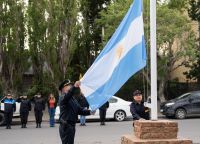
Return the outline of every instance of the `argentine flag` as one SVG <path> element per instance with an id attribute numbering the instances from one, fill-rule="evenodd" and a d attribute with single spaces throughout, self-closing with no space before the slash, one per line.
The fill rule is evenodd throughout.
<path id="1" fill-rule="evenodd" d="M 82 78 L 80 87 L 82 92 L 85 96 L 90 105 L 91 109 L 94 110 L 98 108 L 111 98 L 123 85 L 130 77 L 141 69 L 145 67 L 146 63 L 146 53 L 144 35 L 143 21 L 142 10 L 142 0 L 134 0 L 134 1 L 126 15 L 121 23 L 105 47 L 85 74 Z"/>

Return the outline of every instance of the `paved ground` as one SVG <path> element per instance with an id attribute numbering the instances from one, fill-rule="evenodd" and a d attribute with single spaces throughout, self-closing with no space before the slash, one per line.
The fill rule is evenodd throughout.
<path id="1" fill-rule="evenodd" d="M 108 121 L 106 126 L 101 126 L 100 127 L 99 122 L 88 122 L 86 127 L 82 127 L 77 124 L 76 131 L 77 129 L 76 133 L 75 144 L 120 144 L 120 139 L 122 135 L 127 134 L 133 134 L 132 122 L 133 121 L 129 120 L 128 121 L 120 122 Z M 29 122 L 28 127 L 27 129 L 22 129 L 21 130 L 19 121 L 15 120 L 14 125 L 13 125 L 11 130 L 6 130 L 5 127 L 0 127 L 0 144 L 61 144 L 58 131 L 58 126 L 57 124 L 55 128 L 50 128 L 48 123 L 46 120 L 43 124 L 41 129 L 36 129 L 35 127 L 35 123 L 33 122 Z M 189 118 L 191 119 L 181 120 L 176 120 L 174 121 L 178 121 L 179 127 L 179 134 L 178 132 L 179 137 L 183 137 L 192 139 L 195 144 L 200 144 L 200 118 Z"/>

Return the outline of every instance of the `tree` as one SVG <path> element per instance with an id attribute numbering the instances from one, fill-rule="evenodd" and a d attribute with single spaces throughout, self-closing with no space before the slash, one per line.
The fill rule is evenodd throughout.
<path id="1" fill-rule="evenodd" d="M 165 100 L 164 95 L 164 91 L 166 83 L 169 80 L 170 76 L 169 74 L 180 66 L 184 66 L 193 55 L 194 50 L 193 49 L 194 35 L 191 30 L 189 21 L 188 21 L 187 17 L 182 14 L 179 10 L 175 9 L 170 9 L 167 4 L 158 5 L 157 12 L 157 38 L 158 58 L 159 92 L 159 96 L 162 102 Z M 105 27 L 105 33 L 106 31 L 105 40 L 106 41 L 109 39 L 116 28 L 124 16 L 130 5 L 132 1 L 128 0 L 126 1 L 114 1 L 107 9 L 102 11 L 100 19 L 97 20 L 97 23 Z M 145 31 L 149 31 L 149 5 L 148 1 L 144 1 L 144 10 Z M 146 41 L 149 42 L 149 36 L 146 35 Z M 147 77 L 150 74 L 146 74 Z M 174 47 L 175 43 L 177 45 Z"/>
<path id="2" fill-rule="evenodd" d="M 24 72 L 27 70 L 28 65 L 27 61 L 28 55 L 27 49 L 26 51 L 24 47 L 25 37 L 26 29 L 25 31 L 24 10 L 24 4 L 22 1 L 18 0 L 5 0 L 0 2 L 0 28 L 1 26 L 0 33 L 1 33 L 0 40 L 0 78 L 1 84 L 3 87 L 4 92 L 11 91 L 15 94 L 18 92 L 22 91 L 22 80 Z"/>
<path id="3" fill-rule="evenodd" d="M 80 0 L 80 5 L 79 9 L 81 14 L 80 19 L 82 19 L 81 23 L 80 24 L 80 33 L 78 39 L 79 43 L 78 48 L 75 54 L 76 54 L 74 58 L 78 58 L 79 60 L 78 59 L 79 62 L 77 66 L 80 70 L 80 74 L 81 72 L 83 74 L 90 66 L 99 53 L 99 52 L 101 48 L 102 34 L 101 36 L 102 31 L 102 27 L 97 25 L 96 26 L 95 19 L 100 17 L 99 12 L 103 9 L 109 4 L 110 0 L 100 0 L 96 1 L 86 0 Z M 78 55 L 76 55 L 80 53 L 82 54 L 82 56 Z"/>
<path id="4" fill-rule="evenodd" d="M 197 58 L 197 60 L 193 63 L 187 66 L 192 69 L 188 72 L 185 72 L 186 75 L 188 79 L 192 79 L 197 80 L 198 83 L 200 83 L 200 72 L 199 74 L 200 68 L 200 1 L 192 0 L 190 0 L 189 3 L 190 4 L 188 9 L 188 13 L 190 17 L 193 21 L 197 21 L 198 25 L 198 34 L 199 34 L 197 39 L 196 42 L 196 48 L 198 49 L 195 54 Z"/>

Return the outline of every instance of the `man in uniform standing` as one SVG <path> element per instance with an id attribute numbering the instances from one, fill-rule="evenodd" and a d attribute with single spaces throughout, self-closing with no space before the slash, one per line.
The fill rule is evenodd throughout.
<path id="1" fill-rule="evenodd" d="M 132 112 L 133 120 L 149 120 L 149 110 L 148 108 L 144 106 L 144 102 L 142 100 L 142 95 L 141 91 L 137 90 L 133 93 L 133 102 L 131 103 L 130 110 L 131 114 Z"/>
<path id="2" fill-rule="evenodd" d="M 45 110 L 45 102 L 40 93 L 39 93 L 34 97 L 33 101 L 35 105 L 34 108 L 36 123 L 36 128 L 41 128 L 42 119 L 43 115 L 43 111 Z"/>
<path id="3" fill-rule="evenodd" d="M 16 107 L 15 100 L 13 99 L 11 94 L 7 94 L 6 97 L 2 102 L 3 104 L 4 102 L 4 113 L 6 125 L 6 129 L 11 129 L 11 125 L 12 121 L 13 113 L 14 112 L 16 111 Z"/>
<path id="4" fill-rule="evenodd" d="M 94 114 L 94 112 L 89 111 L 91 110 L 86 110 L 80 106 L 74 96 L 75 90 L 77 90 L 78 89 L 80 85 L 80 81 L 76 81 L 74 85 L 68 80 L 65 80 L 60 84 L 59 89 L 61 93 L 60 102 L 60 124 L 59 131 L 62 143 L 63 144 L 74 144 L 75 130 L 75 126 L 78 119 L 78 115 L 87 115 Z"/>
<path id="5" fill-rule="evenodd" d="M 27 99 L 27 96 L 19 96 L 21 97 L 17 99 L 17 102 L 20 102 L 20 112 L 21 124 L 21 128 L 28 128 L 26 126 L 28 118 L 29 112 L 30 110 L 31 112 L 31 103 L 29 99 Z"/>
<path id="6" fill-rule="evenodd" d="M 106 116 L 106 112 L 109 107 L 109 102 L 108 101 L 102 105 L 99 109 L 100 119 L 100 125 L 105 125 Z"/>

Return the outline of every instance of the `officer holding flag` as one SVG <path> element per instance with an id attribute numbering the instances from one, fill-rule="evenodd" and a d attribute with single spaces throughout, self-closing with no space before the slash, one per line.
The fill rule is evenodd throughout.
<path id="1" fill-rule="evenodd" d="M 94 114 L 95 112 L 95 111 L 93 112 L 89 110 L 82 108 L 79 104 L 74 96 L 75 91 L 78 89 L 79 89 L 80 83 L 81 85 L 80 81 L 76 81 L 75 84 L 73 84 L 69 81 L 71 80 L 65 80 L 60 84 L 59 89 L 61 93 L 60 100 L 60 116 L 59 121 L 60 119 L 60 124 L 59 131 L 62 143 L 63 144 L 74 144 L 75 130 L 75 126 L 78 119 L 78 115 L 87 115 Z"/>

